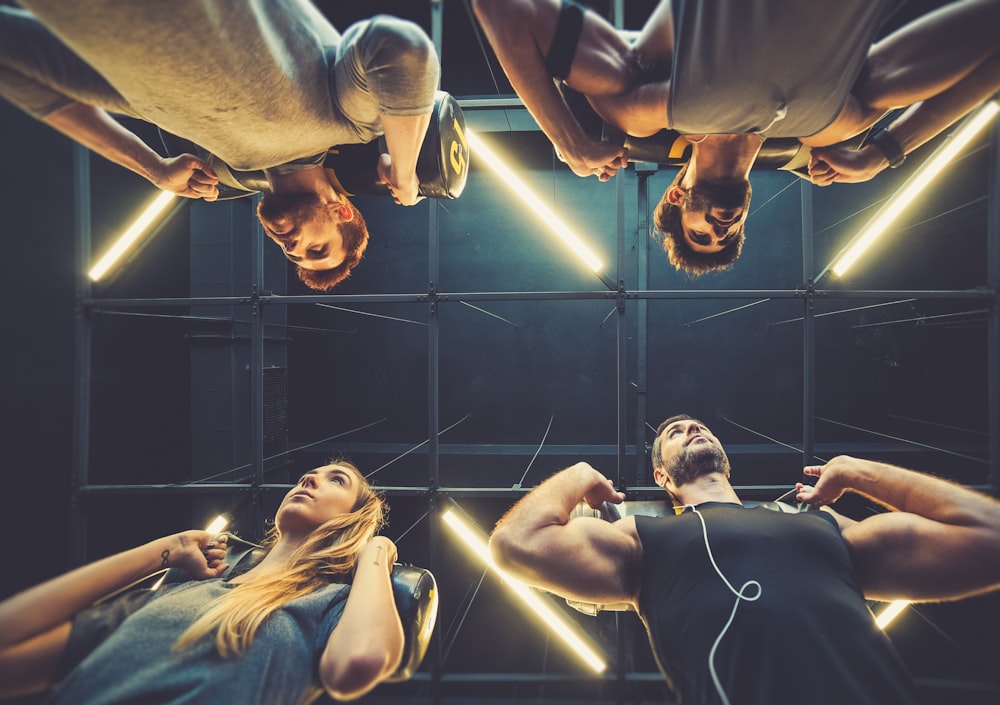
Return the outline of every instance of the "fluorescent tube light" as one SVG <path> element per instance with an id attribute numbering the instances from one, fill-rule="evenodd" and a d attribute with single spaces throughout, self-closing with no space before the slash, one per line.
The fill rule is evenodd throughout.
<path id="1" fill-rule="evenodd" d="M 207 533 L 215 535 L 221 532 L 229 525 L 230 519 L 226 514 L 220 514 L 213 519 L 211 523 L 207 526 L 205 530 Z"/>
<path id="2" fill-rule="evenodd" d="M 442 519 L 473 553 L 477 556 L 503 580 L 519 598 L 523 601 L 571 648 L 596 672 L 603 672 L 606 668 L 606 663 L 584 640 L 571 625 L 525 584 L 513 578 L 497 567 L 491 557 L 486 539 L 477 530 L 465 523 L 461 517 L 451 508 L 443 513 Z"/>
<path id="3" fill-rule="evenodd" d="M 470 154 L 475 154 L 475 159 L 480 160 L 488 166 L 514 194 L 518 196 L 549 228 L 559 238 L 594 272 L 600 272 L 604 266 L 600 258 L 585 244 L 583 240 L 550 209 L 473 131 L 467 129 L 466 133 L 470 147 Z"/>
<path id="4" fill-rule="evenodd" d="M 838 276 L 842 276 L 888 227 L 901 211 L 907 207 L 933 179 L 1000 111 L 1000 101 L 994 98 L 964 121 L 960 127 L 911 175 L 901 188 L 876 214 L 854 238 L 835 260 L 831 270 Z"/>
<path id="5" fill-rule="evenodd" d="M 112 246 L 110 250 L 94 265 L 88 274 L 91 280 L 97 281 L 106 274 L 145 231 L 176 197 L 173 193 L 162 191 L 132 224 L 125 231 Z"/>
<path id="6" fill-rule="evenodd" d="M 876 618 L 876 623 L 879 628 L 884 630 L 892 620 L 901 613 L 910 602 L 906 600 L 898 600 L 889 604 Z"/>

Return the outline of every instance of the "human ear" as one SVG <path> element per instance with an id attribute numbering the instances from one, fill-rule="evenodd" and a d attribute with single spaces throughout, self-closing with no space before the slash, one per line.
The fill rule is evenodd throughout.
<path id="1" fill-rule="evenodd" d="M 349 205 L 342 203 L 336 206 L 336 212 L 341 221 L 346 222 L 353 220 L 354 211 Z"/>
<path id="2" fill-rule="evenodd" d="M 679 186 L 672 186 L 667 189 L 666 194 L 667 201 L 674 206 L 680 207 L 683 203 L 687 195 L 687 193 L 685 189 Z"/>

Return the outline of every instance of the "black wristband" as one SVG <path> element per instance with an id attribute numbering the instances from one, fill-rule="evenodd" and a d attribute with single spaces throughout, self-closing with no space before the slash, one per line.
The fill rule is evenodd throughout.
<path id="1" fill-rule="evenodd" d="M 896 168 L 904 163 L 906 156 L 901 146 L 891 134 L 886 127 L 873 134 L 868 143 L 873 145 L 885 156 L 889 163 L 890 168 Z"/>

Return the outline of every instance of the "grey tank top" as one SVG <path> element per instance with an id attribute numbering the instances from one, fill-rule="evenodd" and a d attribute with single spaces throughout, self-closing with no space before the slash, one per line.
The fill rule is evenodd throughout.
<path id="1" fill-rule="evenodd" d="M 835 119 L 861 70 L 869 47 L 890 3 L 886 0 L 672 0 L 675 30 L 675 44 L 668 111 L 668 127 L 686 134 L 733 134 L 758 133 L 768 137 L 807 137 L 820 131 Z"/>

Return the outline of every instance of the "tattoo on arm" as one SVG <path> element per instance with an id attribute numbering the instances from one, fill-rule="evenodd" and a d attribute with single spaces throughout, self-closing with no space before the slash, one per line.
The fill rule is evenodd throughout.
<path id="1" fill-rule="evenodd" d="M 378 552 L 374 561 L 373 560 L 373 565 L 380 565 L 380 561 L 382 554 L 383 550 L 384 550 L 382 546 L 377 546 Z"/>
<path id="2" fill-rule="evenodd" d="M 169 566 L 169 556 L 170 550 L 164 550 L 161 554 L 161 568 L 165 568 Z"/>

